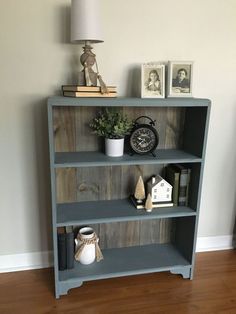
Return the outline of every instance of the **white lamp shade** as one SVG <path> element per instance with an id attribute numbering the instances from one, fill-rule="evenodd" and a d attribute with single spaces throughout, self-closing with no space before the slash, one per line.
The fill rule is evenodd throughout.
<path id="1" fill-rule="evenodd" d="M 72 0 L 71 3 L 71 41 L 77 43 L 84 43 L 85 41 L 89 41 L 94 43 L 103 42 L 100 21 L 101 23 L 100 14 L 100 5 L 99 7 L 100 1 L 98 0 Z"/>

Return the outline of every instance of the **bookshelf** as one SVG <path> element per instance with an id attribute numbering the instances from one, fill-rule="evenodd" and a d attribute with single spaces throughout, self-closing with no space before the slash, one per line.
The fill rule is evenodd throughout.
<path id="1" fill-rule="evenodd" d="M 81 286 L 83 282 L 105 278 L 164 271 L 169 271 L 175 274 L 180 274 L 185 278 L 193 279 L 195 255 L 196 235 L 199 215 L 200 201 L 210 108 L 210 103 L 209 99 L 185 98 L 155 99 L 125 98 L 83 98 L 49 97 L 48 102 L 48 116 L 51 182 L 55 285 L 55 294 L 56 298 L 68 293 L 70 289 Z M 148 115 L 157 121 L 157 129 L 160 137 L 160 141 L 156 153 L 156 157 L 149 155 L 142 156 L 125 154 L 121 157 L 116 158 L 108 157 L 103 154 L 103 144 L 101 139 L 91 134 L 88 124 L 100 108 L 109 106 L 120 107 L 131 119 L 143 115 Z M 191 169 L 191 179 L 189 189 L 189 205 L 154 209 L 151 214 L 140 210 L 136 210 L 128 198 L 133 192 L 135 182 L 140 174 L 145 180 L 154 174 L 160 173 L 165 165 L 180 162 Z M 104 255 L 104 261 L 86 266 L 76 262 L 74 269 L 59 271 L 58 266 L 57 243 L 57 228 L 65 226 L 81 226 L 88 225 L 94 228 L 100 239 L 100 246 Z"/>

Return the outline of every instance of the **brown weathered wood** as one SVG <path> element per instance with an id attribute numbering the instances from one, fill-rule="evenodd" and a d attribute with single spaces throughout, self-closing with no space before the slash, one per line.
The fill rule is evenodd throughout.
<path id="1" fill-rule="evenodd" d="M 110 183 L 108 179 L 110 171 L 109 167 L 87 167 L 85 168 L 81 168 L 77 169 L 77 201 L 85 201 L 89 200 L 94 201 L 100 200 L 111 199 L 110 194 L 111 196 L 111 188 L 108 183 Z"/>
<path id="2" fill-rule="evenodd" d="M 158 219 L 156 220 L 140 221 L 140 244 L 164 243 L 168 243 L 171 242 L 172 236 L 173 222 L 171 219 Z"/>
<path id="3" fill-rule="evenodd" d="M 75 109 L 72 107 L 55 107 L 53 110 L 53 123 L 54 133 L 55 151 L 60 152 L 65 152 L 76 151 L 76 144 L 75 140 L 76 136 L 75 112 Z"/>
<path id="4" fill-rule="evenodd" d="M 55 150 L 58 151 L 80 151 L 101 150 L 103 146 L 102 139 L 93 134 L 92 133 L 89 124 L 96 114 L 100 109 L 95 107 L 59 107 L 54 109 Z M 178 147 L 181 145 L 184 117 L 184 109 L 180 108 L 155 108 L 151 107 L 145 108 L 127 108 L 121 109 L 129 118 L 134 119 L 145 114 L 155 120 L 156 120 L 156 127 L 158 131 L 160 140 L 158 148 L 173 148 Z M 140 120 L 144 122 L 148 120 Z"/>
<path id="5" fill-rule="evenodd" d="M 76 151 L 75 139 L 76 137 L 75 111 L 75 109 L 71 107 L 56 107 L 53 109 L 54 133 L 55 151 L 60 152 L 65 152 Z M 57 202 L 71 202 L 76 201 L 76 169 L 67 169 L 57 169 L 56 173 L 57 193 Z"/>
<path id="6" fill-rule="evenodd" d="M 97 135 L 93 134 L 91 129 L 89 125 L 92 120 L 97 114 L 100 110 L 99 108 L 93 107 L 87 108 L 89 107 L 76 107 L 75 110 L 75 115 L 76 137 L 76 141 L 75 145 L 76 147 L 76 151 L 93 151 L 102 150 L 103 148 L 103 142 L 102 138 L 98 137 Z"/>
<path id="7" fill-rule="evenodd" d="M 110 248 L 127 247 L 132 246 L 139 245 L 139 222 L 119 222 L 115 223 L 108 223 L 100 224 L 100 228 L 99 232 L 100 242 L 101 248 Z"/>
<path id="8" fill-rule="evenodd" d="M 77 197 L 76 184 L 77 184 L 76 177 L 76 172 L 77 172 L 75 168 L 62 168 L 56 170 L 56 174 L 57 192 L 57 202 L 60 203 L 69 202 L 73 202 L 77 201 Z"/>
<path id="9" fill-rule="evenodd" d="M 54 296 L 54 282 L 52 269 L 33 270 L 20 272 L 0 274 L 0 313 L 6 314 L 19 313 L 17 314 L 33 313 L 37 314 L 46 313 L 54 314 L 59 313 L 79 313 L 83 314 L 94 313 L 118 314 L 123 313 L 129 314 L 138 313 L 152 314 L 161 313 L 173 313 L 177 314 L 202 313 L 209 314 L 213 313 L 232 314 L 236 313 L 236 251 L 234 250 L 216 252 L 200 253 L 196 254 L 196 267 L 195 276 L 193 281 L 185 280 L 179 275 L 173 275 L 168 272 L 108 279 L 88 282 L 84 283 L 82 287 L 70 290 L 67 296 L 63 296 L 57 301 Z"/>
<path id="10" fill-rule="evenodd" d="M 183 136 L 182 137 L 183 132 L 185 113 L 185 112 L 184 108 L 175 108 L 171 107 L 173 108 L 168 108 L 166 114 L 167 115 L 166 119 L 165 132 L 165 143 L 164 147 L 167 148 L 177 148 L 182 146 L 182 142 Z"/>
<path id="11" fill-rule="evenodd" d="M 94 200 L 104 200 L 125 198 L 134 193 L 135 186 L 139 176 L 141 175 L 145 182 L 153 175 L 162 174 L 163 165 L 144 165 L 140 166 L 127 166 L 99 167 L 71 169 L 61 169 L 57 170 L 57 178 L 58 202 L 62 202 Z M 90 151 L 103 150 L 103 140 L 92 133 L 89 124 L 96 114 L 100 109 L 96 107 L 59 107 L 54 109 L 55 151 Z M 135 245 L 139 244 L 170 242 L 172 226 L 170 220 L 158 220 L 160 221 L 128 222 L 97 225 L 96 228 L 98 235 L 101 239 L 101 247 L 115 247 Z M 172 148 L 179 147 L 183 124 L 179 122 L 184 119 L 184 111 L 180 108 L 161 108 L 145 107 L 131 108 L 125 107 L 120 109 L 131 118 L 134 119 L 145 114 L 155 120 L 160 139 L 159 148 L 167 147 Z M 117 234 L 122 236 L 118 239 L 114 240 Z"/>

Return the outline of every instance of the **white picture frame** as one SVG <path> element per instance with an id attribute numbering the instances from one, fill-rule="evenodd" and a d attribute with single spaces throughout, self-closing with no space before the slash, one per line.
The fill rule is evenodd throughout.
<path id="1" fill-rule="evenodd" d="M 144 98 L 165 98 L 165 65 L 161 64 L 149 63 L 145 63 L 141 65 L 141 97 Z"/>
<path id="2" fill-rule="evenodd" d="M 193 88 L 193 61 L 169 61 L 168 64 L 168 84 L 167 97 L 193 97 L 192 86 Z"/>

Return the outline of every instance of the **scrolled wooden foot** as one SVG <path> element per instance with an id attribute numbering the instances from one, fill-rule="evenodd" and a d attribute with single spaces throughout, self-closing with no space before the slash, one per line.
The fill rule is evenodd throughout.
<path id="1" fill-rule="evenodd" d="M 57 285 L 56 293 L 54 294 L 56 294 L 56 298 L 58 298 L 62 295 L 66 295 L 70 289 L 82 286 L 83 282 L 81 281 L 78 281 L 74 282 L 59 282 Z"/>
<path id="2" fill-rule="evenodd" d="M 191 278 L 191 268 L 189 267 L 179 267 L 181 268 L 176 268 L 170 271 L 173 274 L 178 274 L 183 275 L 181 276 L 185 279 L 187 279 Z"/>

